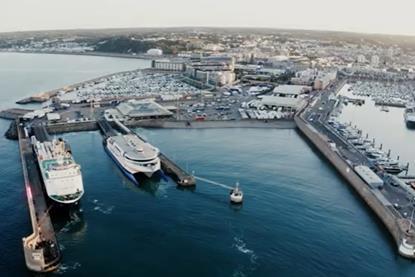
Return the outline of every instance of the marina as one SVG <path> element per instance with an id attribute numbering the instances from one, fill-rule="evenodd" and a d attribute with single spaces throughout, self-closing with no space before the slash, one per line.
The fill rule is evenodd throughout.
<path id="1" fill-rule="evenodd" d="M 47 121 L 46 116 L 25 123 L 39 125 L 33 131 L 40 140 L 64 133 L 62 138 L 70 142 L 75 158 L 82 165 L 86 192 L 81 205 L 88 223 L 88 231 L 66 231 L 67 225 L 50 232 L 50 237 L 65 254 L 59 271 L 68 268 L 69 275 L 79 273 L 79 267 L 86 271 L 106 260 L 108 264 L 102 266 L 102 271 L 115 268 L 108 262 L 116 257 L 93 256 L 90 249 L 106 250 L 97 243 L 103 235 L 98 229 L 116 232 L 115 227 L 130 222 L 131 230 L 124 230 L 125 236 L 118 241 L 128 251 L 137 252 L 137 245 L 151 257 L 138 256 L 149 263 L 156 257 L 158 252 L 150 252 L 151 247 L 163 248 L 160 237 L 183 242 L 194 232 L 219 249 L 222 257 L 215 259 L 214 270 L 221 271 L 221 259 L 227 259 L 236 265 L 226 273 L 243 272 L 247 274 L 253 270 L 258 274 L 271 274 L 272 270 L 258 266 L 259 261 L 279 266 L 279 262 L 268 258 L 277 255 L 282 259 L 306 261 L 308 257 L 294 254 L 311 249 L 318 252 L 318 259 L 332 257 L 325 244 L 306 243 L 318 237 L 317 231 L 322 232 L 325 239 L 343 255 L 333 259 L 334 266 L 329 268 L 334 275 L 346 264 L 353 264 L 353 259 L 345 254 L 357 250 L 368 253 L 382 249 L 378 255 L 366 256 L 354 272 L 367 272 L 367 266 L 380 259 L 384 260 L 390 271 L 396 273 L 399 269 L 394 267 L 395 252 L 412 259 L 411 232 L 405 232 L 413 210 L 407 197 L 411 192 L 409 183 L 414 180 L 404 154 L 396 158 L 395 148 L 387 144 L 380 146 L 384 139 L 360 127 L 341 121 L 347 112 L 345 108 L 335 117 L 325 117 L 325 112 L 332 111 L 334 102 L 324 98 L 327 108 L 321 101 L 292 120 L 273 120 L 265 115 L 260 119 L 196 121 L 156 119 L 115 121 L 109 122 L 102 119 L 103 111 L 109 107 L 93 107 L 89 104 L 75 104 L 65 113 L 70 117 L 80 110 L 81 114 L 75 122 L 66 122 L 64 115 L 61 122 Z M 137 188 L 123 178 L 122 173 L 100 146 L 102 138 L 96 130 L 101 130 L 104 138 L 124 134 L 134 133 L 144 142 L 148 141 L 161 149 L 159 156 L 162 169 L 181 187 L 192 186 L 198 181 L 197 190 L 181 191 L 172 190 L 170 180 L 147 181 Z M 398 248 L 392 248 L 366 210 L 344 186 L 327 164 L 311 151 L 294 129 L 296 125 L 328 159 L 386 226 Z M 276 233 L 281 239 L 292 233 L 304 247 L 298 245 L 295 252 L 285 251 L 284 255 L 274 254 L 275 250 L 264 247 Z M 137 239 L 137 231 L 143 230 L 143 224 L 152 231 L 155 238 L 142 234 L 149 241 L 133 244 Z M 204 227 L 226 235 L 217 242 L 204 236 Z M 311 229 L 296 233 L 299 226 L 288 220 L 293 217 L 306 222 Z M 243 262 L 224 253 L 234 250 L 245 258 L 249 268 L 238 268 Z M 293 176 L 287 168 L 294 165 L 302 168 L 307 176 Z M 176 235 L 161 231 L 180 224 L 186 225 Z M 188 272 L 189 268 L 181 261 L 175 258 L 178 273 Z M 322 272 L 304 264 L 296 273 Z M 322 148 L 321 137 L 313 138 L 316 130 L 331 140 Z M 241 201 L 245 192 L 249 199 L 244 205 L 216 205 Z M 346 237 L 363 223 L 363 231 L 351 239 Z M 374 168 L 387 172 L 379 179 L 370 173 Z M 244 242 L 253 252 L 251 256 L 239 251 Z M 341 155 L 342 163 L 331 156 L 335 145 Z M 246 226 L 253 222 L 266 225 L 265 230 L 255 230 L 255 226 Z M 288 208 L 304 210 L 304 214 L 281 212 Z M 261 156 L 258 166 L 249 161 L 253 154 Z M 154 273 L 154 269 L 142 268 L 134 271 L 144 274 Z M 283 249 L 287 246 L 280 240 L 271 239 L 272 243 Z M 140 224 L 131 221 L 125 216 L 134 213 Z M 156 224 L 148 218 L 149 213 L 163 221 Z M 18 117 L 31 112 L 13 111 L 9 113 Z M 32 270 L 39 271 L 54 270 L 43 265 Z M 206 263 L 190 258 L 196 265 L 204 267 Z M 328 216 L 325 221 L 316 217 L 317 212 Z M 122 254 L 112 242 L 108 241 L 115 253 Z M 155 275 L 161 275 L 168 272 L 160 268 Z M 406 269 L 410 273 L 410 264 L 402 261 Z M 177 218 L 167 216 L 175 209 Z M 244 192 L 235 184 L 240 179 Z M 211 248 L 201 248 L 204 253 L 211 253 Z M 322 170 L 322 176 L 315 176 L 315 170 Z M 186 250 L 195 250 L 194 246 L 185 245 Z M 228 198 L 223 198 L 222 188 L 226 190 Z M 383 192 L 376 192 L 379 186 L 383 186 Z M 247 216 L 249 220 L 240 218 L 237 214 Z M 295 144 L 291 147 L 286 144 L 288 140 Z M 198 220 L 193 220 L 193 214 L 197 214 Z M 122 187 L 113 186 L 121 181 Z M 336 205 L 339 201 L 343 203 L 341 208 Z M 355 164 L 367 166 L 359 169 Z M 321 231 L 321 224 L 328 227 Z M 325 123 L 324 132 L 320 122 Z M 85 145 L 91 145 L 90 149 L 85 149 Z M 352 107 L 352 100 L 346 108 Z M 258 238 L 258 231 L 264 239 Z M 131 256 L 125 259 L 135 261 Z M 168 102 L 159 101 L 166 106 Z"/>
<path id="2" fill-rule="evenodd" d="M 369 97 L 377 105 L 381 106 L 404 107 L 409 103 L 413 102 L 415 98 L 415 83 L 410 81 L 405 82 L 383 81 L 376 82 L 372 81 L 357 81 L 351 85 L 349 89 L 352 95 L 356 97 Z"/>

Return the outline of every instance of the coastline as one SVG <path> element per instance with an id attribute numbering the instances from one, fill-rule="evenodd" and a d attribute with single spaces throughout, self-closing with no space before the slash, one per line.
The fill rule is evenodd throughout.
<path id="1" fill-rule="evenodd" d="M 168 58 L 170 57 L 165 55 L 161 56 L 153 56 L 145 54 L 132 55 L 119 53 L 101 52 L 89 51 L 91 52 L 70 52 L 48 51 L 8 51 L 0 50 L 0 53 L 6 53 L 29 54 L 37 54 L 60 55 L 69 55 L 86 56 L 103 57 L 114 58 L 137 59 L 146 60 L 161 59 Z"/>

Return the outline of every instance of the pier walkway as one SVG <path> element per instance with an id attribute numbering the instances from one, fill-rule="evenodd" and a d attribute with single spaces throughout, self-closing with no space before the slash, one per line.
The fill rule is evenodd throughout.
<path id="1" fill-rule="evenodd" d="M 162 153 L 160 153 L 159 156 L 162 168 L 165 173 L 174 179 L 177 184 L 181 186 L 195 186 L 196 182 L 195 178 L 184 170 Z"/>
<path id="2" fill-rule="evenodd" d="M 41 125 L 36 125 L 32 127 L 32 129 L 33 133 L 37 140 L 41 142 L 49 141 L 50 139 L 49 133 L 47 131 L 45 126 Z"/>
<path id="3" fill-rule="evenodd" d="M 98 120 L 97 123 L 101 131 L 105 138 L 113 136 L 116 136 L 117 134 L 109 122 L 105 120 Z"/>
<path id="4" fill-rule="evenodd" d="M 19 147 L 21 159 L 27 198 L 33 233 L 22 239 L 25 259 L 27 267 L 32 271 L 41 272 L 49 272 L 58 268 L 61 255 L 58 244 L 49 214 L 48 209 L 42 188 L 42 182 L 40 174 L 38 170 L 30 140 L 27 136 L 22 123 L 18 124 L 18 129 Z"/>

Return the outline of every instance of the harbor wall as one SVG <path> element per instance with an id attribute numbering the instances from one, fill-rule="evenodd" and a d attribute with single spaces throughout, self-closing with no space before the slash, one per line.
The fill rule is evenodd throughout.
<path id="1" fill-rule="evenodd" d="M 42 188 L 41 180 L 35 164 L 35 159 L 30 140 L 25 134 L 23 127 L 19 125 L 17 128 L 18 136 L 18 142 L 26 195 L 32 227 L 32 234 L 22 238 L 22 243 L 26 265 L 29 270 L 36 272 L 50 272 L 56 270 L 59 266 L 61 258 L 61 254 L 57 240 L 51 220 Z M 17 126 L 17 121 L 15 124 Z"/>
<path id="2" fill-rule="evenodd" d="M 0 111 L 0 118 L 10 120 L 15 120 L 29 112 L 33 112 L 34 111 L 30 109 L 12 108 L 10 109 L 8 109 Z"/>
<path id="3" fill-rule="evenodd" d="M 98 125 L 96 121 L 83 121 L 85 122 L 65 123 L 67 122 L 62 123 L 58 123 L 50 124 L 46 125 L 46 130 L 47 128 L 48 133 L 52 134 L 63 133 L 74 132 L 89 131 L 93 131 L 98 130 Z"/>
<path id="4" fill-rule="evenodd" d="M 346 180 L 362 198 L 365 202 L 373 211 L 386 227 L 389 231 L 399 248 L 403 237 L 403 233 L 399 225 L 397 217 L 397 213 L 395 214 L 376 197 L 365 182 L 355 173 L 353 169 L 337 152 L 333 151 L 328 142 L 328 138 L 322 135 L 316 130 L 303 120 L 304 119 L 297 115 L 295 119 L 298 128 L 307 138 L 323 155 L 336 169 Z"/>
<path id="5" fill-rule="evenodd" d="M 221 128 L 269 128 L 288 129 L 292 129 L 296 128 L 295 122 L 292 120 L 270 120 L 266 121 L 254 120 L 219 120 L 215 121 L 211 120 L 201 121 L 177 121 L 155 120 L 142 120 L 138 121 L 129 121 L 124 123 L 130 127 L 157 128 L 198 129 Z"/>
<path id="6" fill-rule="evenodd" d="M 132 121 L 124 122 L 125 125 L 131 128 L 139 128 L 137 127 L 148 128 L 187 129 L 203 129 L 226 128 L 265 128 L 288 129 L 293 129 L 297 127 L 293 120 L 277 120 L 265 122 L 265 121 L 254 120 L 232 121 L 191 121 L 189 126 L 187 121 L 177 121 L 155 120 L 140 120 L 138 121 Z M 68 123 L 69 122 L 55 123 L 46 124 L 47 133 L 53 134 L 74 132 L 91 131 L 99 130 L 98 122 L 94 120 L 92 121 L 88 121 Z M 17 133 L 15 121 L 12 121 L 5 135 L 8 139 L 17 140 Z"/>
<path id="7" fill-rule="evenodd" d="M 11 120 L 9 127 L 6 132 L 5 135 L 6 138 L 12 140 L 18 140 L 18 138 L 17 125 L 15 120 L 13 120 L 12 122 Z"/>

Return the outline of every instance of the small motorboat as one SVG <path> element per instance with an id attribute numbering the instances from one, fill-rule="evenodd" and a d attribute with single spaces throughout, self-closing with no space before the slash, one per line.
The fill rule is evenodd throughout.
<path id="1" fill-rule="evenodd" d="M 243 193 L 240 189 L 239 187 L 239 183 L 236 183 L 236 187 L 235 188 L 231 190 L 230 195 L 230 199 L 231 203 L 235 204 L 239 204 L 242 203 L 243 199 Z"/>

